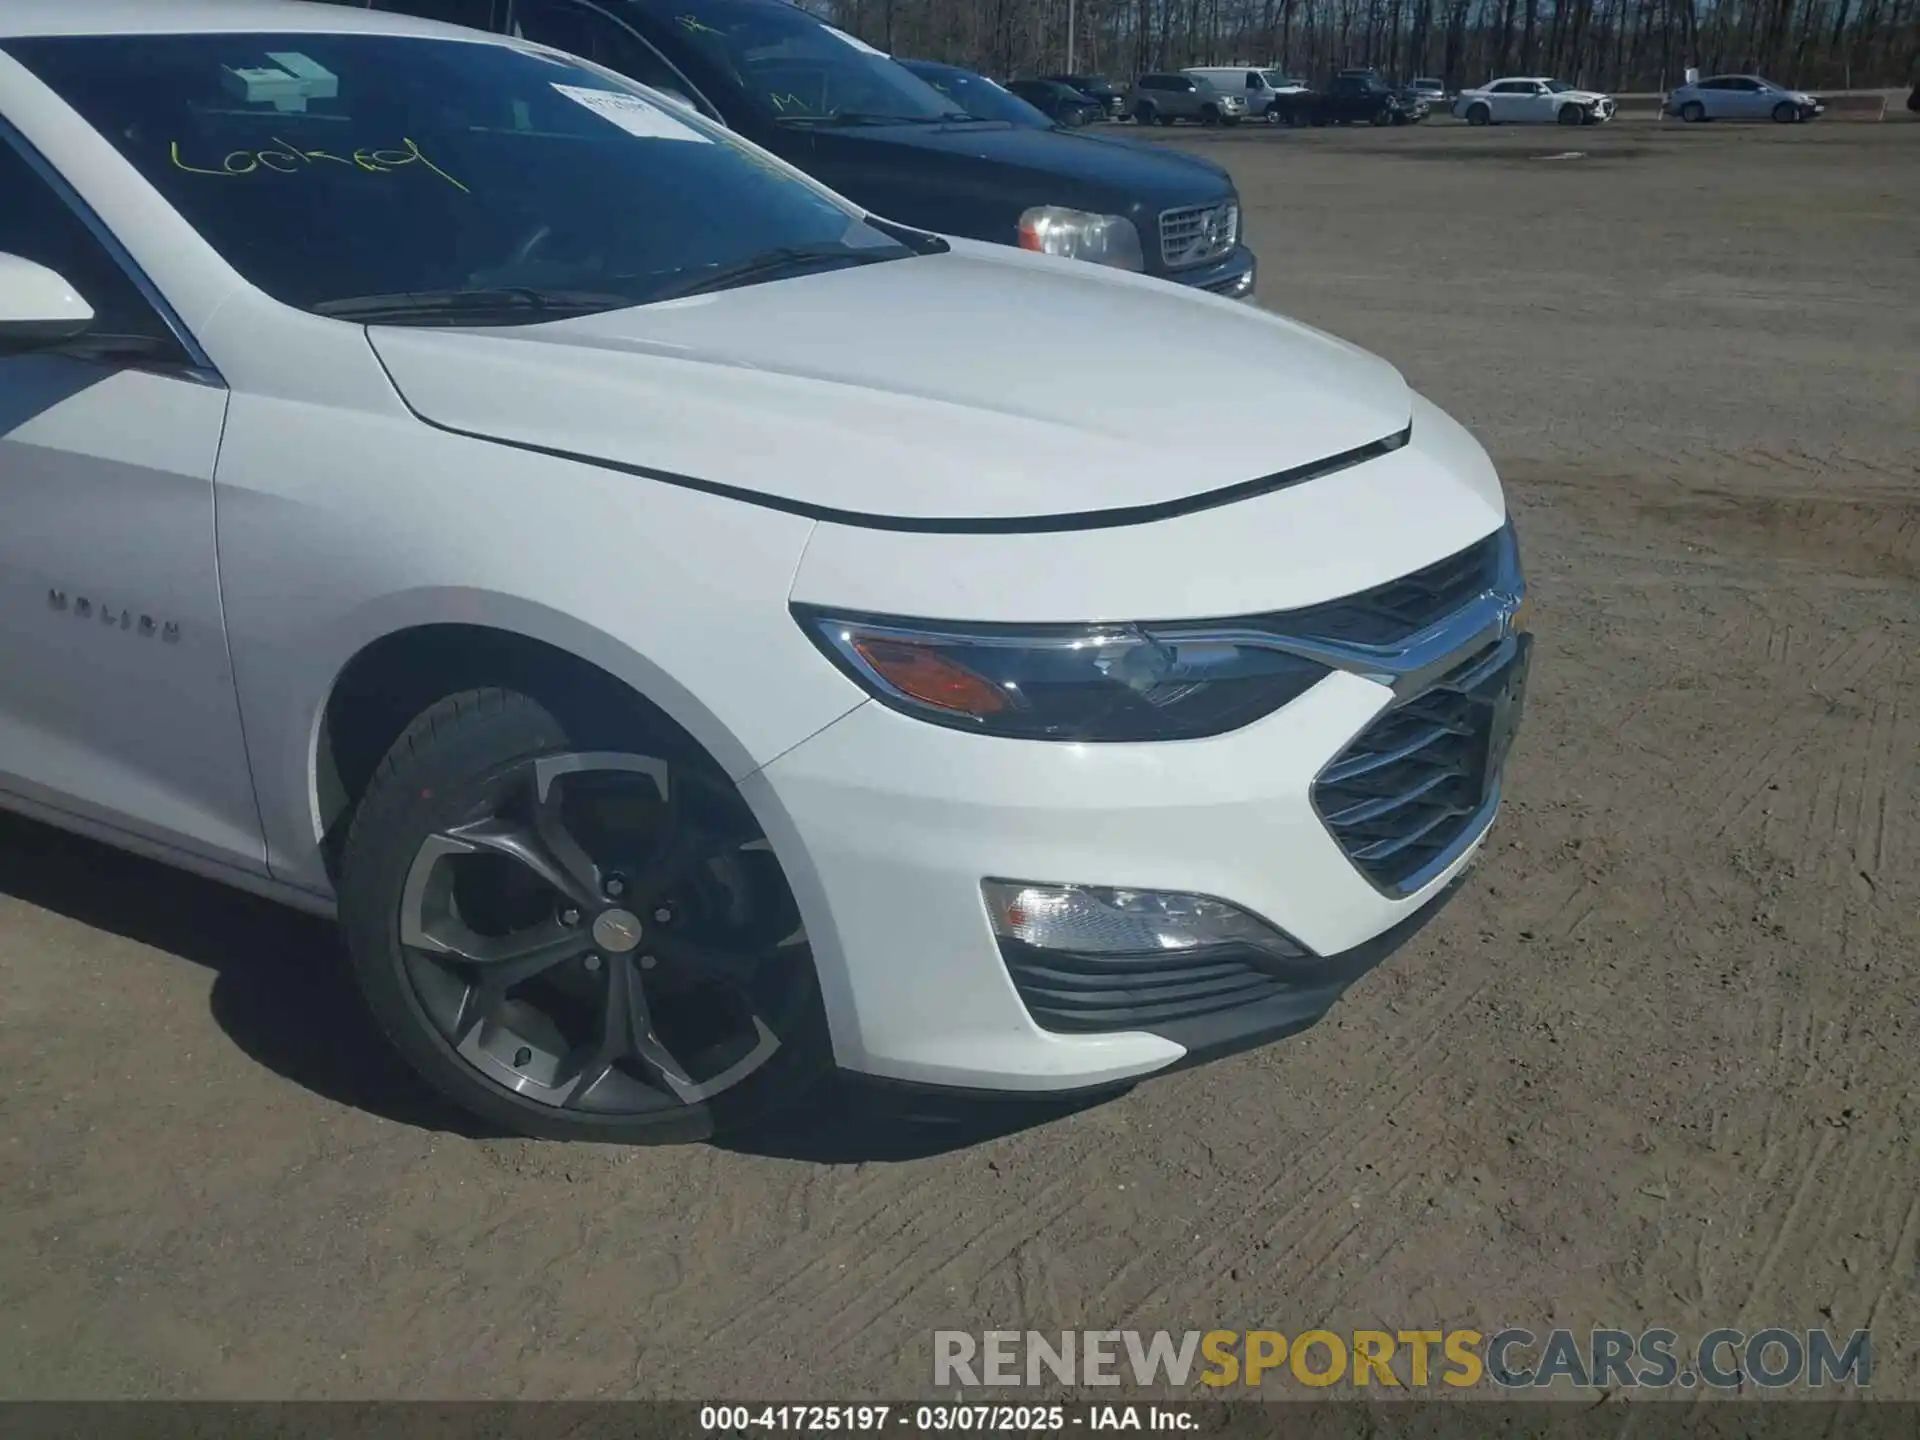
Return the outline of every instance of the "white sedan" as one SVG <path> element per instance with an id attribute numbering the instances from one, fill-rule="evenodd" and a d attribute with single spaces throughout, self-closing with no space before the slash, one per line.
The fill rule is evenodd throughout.
<path id="1" fill-rule="evenodd" d="M 376 1027 L 428 1082 L 493 1125 L 544 1136 L 633 1140 L 702 1135 L 793 1100 L 830 1067 L 947 1087 L 1041 1093 L 1109 1086 L 1302 1028 L 1437 911 L 1493 824 L 1529 661 L 1517 550 L 1498 479 L 1481 446 L 1373 355 L 1261 310 L 1113 268 L 936 236 L 872 216 L 698 115 L 593 65 L 524 42 L 381 13 L 262 0 L 7 0 L 0 29 L 0 805 L 337 918 Z M 1155 354 L 1155 365 L 1063 366 L 1025 333 L 1076 335 L 1091 355 Z"/>
<path id="2" fill-rule="evenodd" d="M 1581 89 L 1551 77 L 1506 77 L 1460 93 L 1453 104 L 1453 114 L 1473 125 L 1554 123 L 1570 126 L 1603 123 L 1613 118 L 1616 106 L 1611 95 Z"/>

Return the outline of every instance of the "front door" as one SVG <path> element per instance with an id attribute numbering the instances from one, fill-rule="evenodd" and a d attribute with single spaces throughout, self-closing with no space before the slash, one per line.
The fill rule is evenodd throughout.
<path id="1" fill-rule="evenodd" d="M 94 330 L 61 349 L 0 356 L 0 791 L 248 871 L 265 872 L 264 849 L 240 724 L 219 594 L 212 478 L 227 407 L 227 389 L 191 353 L 74 195 L 0 123 L 0 249 L 57 269 L 96 311 Z"/>

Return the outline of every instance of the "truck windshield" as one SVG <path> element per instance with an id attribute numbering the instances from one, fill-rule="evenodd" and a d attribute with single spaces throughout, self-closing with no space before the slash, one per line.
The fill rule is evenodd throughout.
<path id="1" fill-rule="evenodd" d="M 754 0 L 703 0 L 696 6 L 650 3 L 645 8 L 719 72 L 734 82 L 764 117 L 790 124 L 934 123 L 965 114 L 956 104 L 879 50 L 791 5 Z"/>
<path id="2" fill-rule="evenodd" d="M 683 108 L 654 100 L 607 73 L 501 43 L 392 35 L 283 32 L 16 38 L 2 47 L 89 122 L 244 279 L 282 303 L 339 318 L 407 324 L 516 324 L 636 305 L 680 294 L 917 253 L 854 209 Z"/>

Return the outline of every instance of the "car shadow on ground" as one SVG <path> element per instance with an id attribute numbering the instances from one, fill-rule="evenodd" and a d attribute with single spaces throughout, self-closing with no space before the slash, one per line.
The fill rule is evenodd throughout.
<path id="1" fill-rule="evenodd" d="M 505 1138 L 502 1132 L 442 1101 L 397 1058 L 378 1034 L 353 985 L 333 923 L 24 818 L 0 813 L 0 894 L 213 971 L 209 1005 L 214 1022 L 248 1058 L 324 1099 L 420 1129 L 479 1139 Z M 1056 1119 L 1091 1102 L 988 1102 L 932 1098 L 835 1078 L 774 1122 L 712 1142 L 728 1151 L 824 1164 L 908 1161 L 959 1150 Z"/>

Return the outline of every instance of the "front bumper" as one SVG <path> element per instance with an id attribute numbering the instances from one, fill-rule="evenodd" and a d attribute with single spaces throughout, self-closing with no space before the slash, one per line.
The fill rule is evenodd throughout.
<path id="1" fill-rule="evenodd" d="M 742 783 L 780 851 L 807 917 L 841 1068 L 890 1079 L 952 1088 L 1034 1093 L 1102 1087 L 1295 1032 L 1316 1021 L 1352 983 L 1422 926 L 1479 850 L 1498 804 L 1498 765 L 1488 777 L 1485 808 L 1404 885 L 1385 885 L 1340 844 L 1322 808 L 1330 766 L 1464 659 L 1511 646 L 1508 609 L 1489 632 L 1487 610 L 1433 638 L 1409 694 L 1343 669 L 1274 714 L 1230 734 L 1175 744 L 1081 745 L 995 740 L 926 724 L 867 703 Z M 1247 1003 L 1114 1029 L 1065 1027 L 1034 999 L 1032 982 L 993 934 L 979 884 L 991 878 L 1199 893 L 1222 898 L 1269 921 L 1313 955 Z M 1122 997 L 1145 1017 L 1168 993 Z"/>
<path id="2" fill-rule="evenodd" d="M 1179 284 L 1205 290 L 1234 299 L 1252 299 L 1257 279 L 1257 262 L 1252 250 L 1240 243 L 1232 252 L 1218 260 L 1170 272 L 1158 272 L 1158 277 Z"/>

